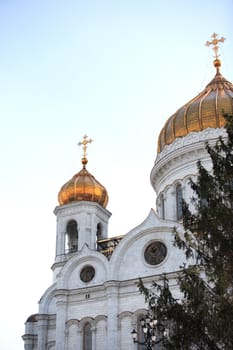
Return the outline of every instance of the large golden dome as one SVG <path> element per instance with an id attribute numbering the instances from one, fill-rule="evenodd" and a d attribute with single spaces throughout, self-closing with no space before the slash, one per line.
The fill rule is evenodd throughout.
<path id="1" fill-rule="evenodd" d="M 58 197 L 59 204 L 62 205 L 68 204 L 74 202 L 85 201 L 89 201 L 99 203 L 102 207 L 106 208 L 108 201 L 108 195 L 107 191 L 104 186 L 99 183 L 92 174 L 88 172 L 86 168 L 87 160 L 88 159 L 84 158 L 82 159 L 83 169 L 73 176 L 68 182 L 64 184 L 59 192 Z"/>
<path id="2" fill-rule="evenodd" d="M 192 132 L 198 132 L 210 127 L 211 128 L 220 128 L 225 124 L 225 120 L 223 116 L 223 113 L 233 114 L 233 84 L 226 80 L 221 74 L 219 70 L 221 63 L 219 59 L 215 59 L 214 64 L 217 71 L 214 78 L 206 87 L 203 91 L 179 109 L 168 119 L 159 136 L 158 143 L 158 154 L 162 151 L 165 146 L 171 144 L 176 138 L 185 136 Z"/>

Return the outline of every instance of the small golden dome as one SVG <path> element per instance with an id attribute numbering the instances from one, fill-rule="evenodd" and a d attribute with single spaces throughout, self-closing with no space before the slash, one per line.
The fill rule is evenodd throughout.
<path id="1" fill-rule="evenodd" d="M 185 136 L 192 132 L 198 132 L 210 127 L 211 128 L 219 128 L 225 125 L 225 120 L 222 113 L 233 114 L 233 84 L 228 81 L 220 74 L 219 69 L 221 62 L 219 59 L 215 59 L 214 64 L 216 68 L 217 72 L 214 78 L 206 87 L 203 91 L 179 109 L 167 121 L 160 133 L 158 141 L 158 154 L 162 151 L 165 146 L 171 144 L 176 138 Z"/>
<path id="2" fill-rule="evenodd" d="M 107 191 L 104 186 L 99 183 L 92 174 L 91 174 L 86 170 L 87 158 L 82 158 L 83 169 L 73 176 L 73 178 L 63 185 L 58 195 L 58 200 L 60 205 L 68 204 L 74 202 L 84 201 L 88 201 L 95 202 L 99 204 L 106 209 L 108 202 L 108 195 Z"/>
<path id="3" fill-rule="evenodd" d="M 83 146 L 83 150 L 84 154 L 83 153 L 82 163 L 83 167 L 81 171 L 74 175 L 72 179 L 62 186 L 61 190 L 59 191 L 58 198 L 59 204 L 62 205 L 68 204 L 73 202 L 86 201 L 96 202 L 103 207 L 106 208 L 108 201 L 108 195 L 107 191 L 104 186 L 99 183 L 92 174 L 91 174 L 86 170 L 86 166 L 88 162 L 86 157 L 87 153 L 87 144 L 92 142 L 94 140 L 86 138 L 88 137 L 84 134 L 83 141 L 78 143 L 78 145 Z"/>

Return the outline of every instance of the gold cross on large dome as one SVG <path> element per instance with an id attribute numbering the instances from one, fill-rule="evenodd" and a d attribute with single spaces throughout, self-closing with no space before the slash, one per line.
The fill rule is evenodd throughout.
<path id="1" fill-rule="evenodd" d="M 91 139 L 88 140 L 87 138 L 89 137 L 86 135 L 83 136 L 83 141 L 79 142 L 78 144 L 79 146 L 83 145 L 83 158 L 86 158 L 87 154 L 87 144 L 93 142 L 93 140 Z"/>
<path id="2" fill-rule="evenodd" d="M 219 48 L 218 43 L 222 42 L 223 43 L 226 39 L 223 37 L 222 36 L 219 40 L 218 37 L 217 39 L 218 35 L 219 34 L 213 33 L 211 37 L 213 38 L 212 41 L 208 41 L 204 44 L 207 46 L 213 45 L 213 49 L 215 56 L 213 57 L 217 60 L 220 55 L 218 53 Z"/>

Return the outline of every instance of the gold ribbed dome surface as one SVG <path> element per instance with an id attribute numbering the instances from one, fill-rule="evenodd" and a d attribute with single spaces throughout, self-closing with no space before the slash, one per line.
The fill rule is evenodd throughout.
<path id="1" fill-rule="evenodd" d="M 217 58 L 214 62 L 217 72 L 214 78 L 206 87 L 203 91 L 179 109 L 168 119 L 163 129 L 161 130 L 158 141 L 158 154 L 162 151 L 165 146 L 171 144 L 176 138 L 183 137 L 192 132 L 198 132 L 210 127 L 211 128 L 219 128 L 225 125 L 225 120 L 222 113 L 233 114 L 233 84 L 228 81 L 220 74 L 219 69 L 221 62 Z"/>
<path id="2" fill-rule="evenodd" d="M 83 162 L 83 169 L 73 176 L 68 182 L 64 184 L 59 192 L 58 197 L 59 204 L 62 205 L 68 204 L 73 202 L 86 201 L 96 202 L 103 207 L 106 208 L 108 201 L 108 195 L 107 191 L 104 186 L 99 183 L 92 174 L 88 172 Z"/>

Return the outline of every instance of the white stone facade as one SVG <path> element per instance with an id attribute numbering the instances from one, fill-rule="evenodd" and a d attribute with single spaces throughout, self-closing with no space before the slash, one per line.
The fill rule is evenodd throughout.
<path id="1" fill-rule="evenodd" d="M 157 211 L 151 209 L 148 216 L 143 223 L 133 229 L 123 237 L 117 237 L 114 247 L 110 246 L 114 240 L 108 240 L 108 221 L 111 215 L 109 211 L 96 203 L 81 201 L 54 208 L 57 219 L 56 256 L 52 267 L 53 273 L 53 284 L 46 290 L 39 303 L 39 310 L 38 314 L 30 316 L 26 323 L 23 339 L 25 350 L 124 350 L 137 349 L 131 338 L 131 330 L 136 327 L 139 317 L 146 312 L 144 298 L 140 293 L 137 284 L 141 276 L 146 286 L 151 286 L 152 281 L 158 281 L 165 272 L 169 278 L 171 286 L 179 298 L 175 280 L 176 273 L 184 261 L 183 253 L 173 246 L 173 238 L 172 233 L 175 226 L 182 233 L 182 227 L 177 216 L 177 212 L 179 204 L 177 188 L 181 191 L 183 198 L 188 202 L 192 194 L 188 183 L 190 176 L 196 176 L 197 170 L 197 159 L 201 160 L 205 166 L 210 167 L 209 157 L 205 150 L 205 140 L 213 142 L 222 133 L 222 129 L 207 129 L 201 132 L 190 134 L 183 138 L 178 139 L 167 147 L 158 155 L 151 173 L 151 183 L 157 194 Z M 145 253 L 152 243 L 156 245 L 156 241 L 166 247 L 163 260 L 159 263 L 146 262 Z M 107 249 L 102 249 L 98 242 L 107 242 Z"/>
<path id="2" fill-rule="evenodd" d="M 115 249 L 110 259 L 96 249 L 94 245 L 91 250 L 86 241 L 76 253 L 66 254 L 64 250 L 64 218 L 68 212 L 72 217 L 76 213 L 85 208 L 88 214 L 81 219 L 85 222 L 96 222 L 90 220 L 89 211 L 103 212 L 103 220 L 109 216 L 109 212 L 96 204 L 86 202 L 73 204 L 58 208 L 54 211 L 58 217 L 57 242 L 57 255 L 53 266 L 54 274 L 54 283 L 44 294 L 39 303 L 39 313 L 30 317 L 26 323 L 26 328 L 24 338 L 26 350 L 38 350 L 53 349 L 60 350 L 83 349 L 83 328 L 86 323 L 90 323 L 92 336 L 92 350 L 108 349 L 117 350 L 135 349 L 131 336 L 131 332 L 137 322 L 138 317 L 145 312 L 144 298 L 139 292 L 137 285 L 139 277 L 143 277 L 143 279 L 148 286 L 164 272 L 177 271 L 183 260 L 179 252 L 172 245 L 172 231 L 175 223 L 159 219 L 152 209 L 144 222 L 124 236 Z M 150 243 L 155 241 L 162 242 L 167 246 L 166 258 L 162 263 L 155 266 L 149 264 L 145 261 L 144 254 L 145 250 Z M 95 270 L 95 275 L 90 282 L 83 282 L 80 278 L 80 273 L 86 265 L 91 265 Z M 88 242 L 92 242 L 87 234 Z"/>

